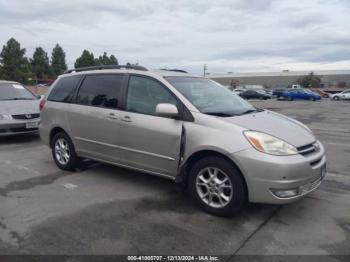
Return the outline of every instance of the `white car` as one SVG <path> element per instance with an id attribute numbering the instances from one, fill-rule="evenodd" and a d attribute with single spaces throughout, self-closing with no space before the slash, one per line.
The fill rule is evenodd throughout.
<path id="1" fill-rule="evenodd" d="M 350 90 L 345 90 L 345 91 L 338 93 L 330 95 L 330 98 L 334 100 L 346 99 L 350 99 Z"/>

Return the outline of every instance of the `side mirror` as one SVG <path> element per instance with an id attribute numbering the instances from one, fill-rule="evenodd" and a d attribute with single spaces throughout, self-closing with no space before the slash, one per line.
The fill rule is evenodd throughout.
<path id="1" fill-rule="evenodd" d="M 177 107 L 175 105 L 167 103 L 159 103 L 161 104 L 157 104 L 156 109 L 155 111 L 157 115 L 167 117 L 175 117 L 179 115 L 179 113 Z"/>

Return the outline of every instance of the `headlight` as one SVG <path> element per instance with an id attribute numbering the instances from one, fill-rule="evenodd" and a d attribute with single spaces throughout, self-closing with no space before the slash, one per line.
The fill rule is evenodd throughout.
<path id="1" fill-rule="evenodd" d="M 293 146 L 288 143 L 270 135 L 264 133 L 253 131 L 245 131 L 244 134 L 247 139 L 252 145 L 255 149 L 261 152 L 273 155 L 277 155 L 282 156 L 298 154 L 297 148 Z"/>
<path id="2" fill-rule="evenodd" d="M 11 120 L 12 118 L 12 116 L 10 115 L 6 115 L 0 114 L 0 120 Z"/>

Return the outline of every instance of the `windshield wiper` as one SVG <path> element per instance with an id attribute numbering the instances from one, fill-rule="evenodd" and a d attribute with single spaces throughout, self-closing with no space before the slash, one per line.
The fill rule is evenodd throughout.
<path id="1" fill-rule="evenodd" d="M 265 110 L 262 109 L 257 108 L 253 109 L 250 109 L 243 112 L 237 115 L 251 114 L 249 113 L 261 112 Z"/>
<path id="2" fill-rule="evenodd" d="M 221 112 L 206 112 L 205 114 L 214 116 L 225 117 L 231 117 L 236 115 L 232 114 Z"/>

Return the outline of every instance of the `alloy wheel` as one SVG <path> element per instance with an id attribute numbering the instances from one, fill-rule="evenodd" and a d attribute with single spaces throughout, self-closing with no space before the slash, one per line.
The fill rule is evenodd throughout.
<path id="1" fill-rule="evenodd" d="M 227 174 L 226 174 L 221 170 L 215 167 L 208 167 L 201 170 L 198 174 L 196 180 L 196 189 L 199 196 L 202 201 L 211 207 L 216 208 L 221 208 L 227 205 L 232 200 L 233 194 L 233 186 L 230 179 Z"/>
<path id="2" fill-rule="evenodd" d="M 70 159 L 70 151 L 68 143 L 64 138 L 58 138 L 55 144 L 55 156 L 58 162 L 62 165 L 67 165 Z"/>

